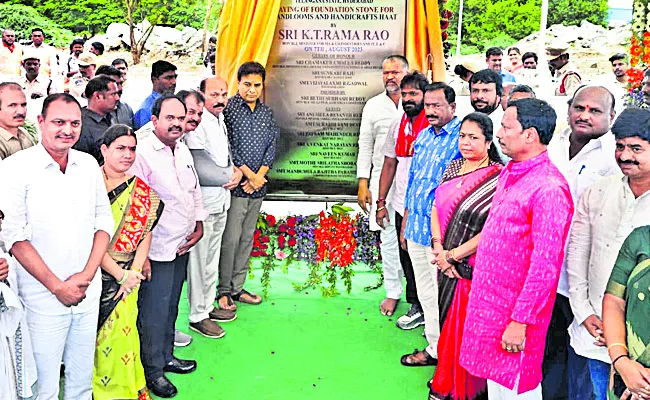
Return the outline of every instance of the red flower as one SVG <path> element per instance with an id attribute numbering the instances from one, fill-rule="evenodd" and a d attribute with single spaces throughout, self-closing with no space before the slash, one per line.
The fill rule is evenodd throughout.
<path id="1" fill-rule="evenodd" d="M 296 230 L 293 228 L 289 228 L 287 231 L 288 235 L 293 236 L 297 235 L 296 234 Z"/>
<path id="2" fill-rule="evenodd" d="M 441 13 L 441 18 L 446 19 L 451 19 L 453 15 L 452 11 L 448 9 L 444 9 Z"/>
<path id="3" fill-rule="evenodd" d="M 265 235 L 260 238 L 260 242 L 265 243 L 269 243 L 270 239 L 269 240 L 269 236 Z"/>
<path id="4" fill-rule="evenodd" d="M 251 253 L 250 256 L 253 257 L 259 257 L 261 255 L 261 251 L 257 250 L 254 249 Z"/>
<path id="5" fill-rule="evenodd" d="M 260 249 L 264 250 L 268 249 L 268 245 L 266 244 L 261 244 L 260 247 Z"/>
<path id="6" fill-rule="evenodd" d="M 288 241 L 288 245 L 291 247 L 295 246 L 297 242 L 295 238 L 291 237 Z"/>
<path id="7" fill-rule="evenodd" d="M 292 216 L 287 219 L 287 224 L 291 227 L 295 227 L 297 222 L 297 218 L 294 216 Z"/>
<path id="8" fill-rule="evenodd" d="M 451 22 L 447 19 L 441 19 L 440 23 L 441 27 L 441 30 L 445 30 L 449 27 L 450 23 Z"/>
<path id="9" fill-rule="evenodd" d="M 260 237 L 261 235 L 261 231 L 258 229 L 256 229 L 254 233 L 254 238 L 256 239 Z"/>
<path id="10" fill-rule="evenodd" d="M 448 38 L 448 36 L 447 32 L 442 32 L 442 40 L 443 42 L 447 40 Z"/>
<path id="11" fill-rule="evenodd" d="M 285 233 L 287 230 L 287 226 L 286 224 L 283 224 L 279 225 L 278 231 L 281 233 Z"/>
<path id="12" fill-rule="evenodd" d="M 276 218 L 272 215 L 267 215 L 266 218 L 266 220 L 270 227 L 271 227 L 275 226 L 276 222 Z"/>
<path id="13" fill-rule="evenodd" d="M 637 57 L 641 55 L 642 54 L 642 50 L 640 46 L 636 45 L 632 45 L 630 49 L 630 53 L 632 56 Z"/>
<path id="14" fill-rule="evenodd" d="M 283 244 L 286 242 L 285 236 L 283 235 L 279 235 L 278 238 L 278 243 Z"/>

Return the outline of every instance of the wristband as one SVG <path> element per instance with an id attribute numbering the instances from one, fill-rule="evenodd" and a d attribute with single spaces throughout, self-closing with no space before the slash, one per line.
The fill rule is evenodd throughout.
<path id="1" fill-rule="evenodd" d="M 376 200 L 376 204 L 379 205 L 379 203 L 385 203 L 386 201 L 386 199 L 384 198 L 379 198 Z"/>
<path id="2" fill-rule="evenodd" d="M 117 281 L 118 285 L 122 285 L 127 281 L 128 277 L 128 270 L 125 270 L 124 273 L 123 278 L 119 281 L 118 282 Z"/>
<path id="3" fill-rule="evenodd" d="M 615 370 L 616 369 L 615 367 L 615 363 L 622 358 L 625 357 L 629 358 L 630 357 L 626 354 L 622 354 L 624 355 L 620 355 L 613 360 L 612 363 L 612 368 L 613 366 Z"/>

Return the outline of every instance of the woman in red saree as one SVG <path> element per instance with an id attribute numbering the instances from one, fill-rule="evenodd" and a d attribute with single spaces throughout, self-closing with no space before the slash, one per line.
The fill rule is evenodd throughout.
<path id="1" fill-rule="evenodd" d="M 471 113 L 464 118 L 460 129 L 459 148 L 463 157 L 454 161 L 448 166 L 436 191 L 431 217 L 432 245 L 438 270 L 439 302 L 441 333 L 438 344 L 438 364 L 431 385 L 429 400 L 470 400 L 487 398 L 487 384 L 485 380 L 469 375 L 459 364 L 460 350 L 476 251 L 482 228 L 487 218 L 499 175 L 502 169 L 500 158 L 493 142 L 493 127 L 489 117 L 481 113 Z"/>

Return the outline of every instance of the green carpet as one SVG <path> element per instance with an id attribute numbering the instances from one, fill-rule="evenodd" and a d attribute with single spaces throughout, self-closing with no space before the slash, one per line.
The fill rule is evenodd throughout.
<path id="1" fill-rule="evenodd" d="M 396 317 L 407 311 L 408 304 L 401 301 L 396 316 L 389 318 L 381 315 L 378 306 L 384 295 L 383 288 L 368 292 L 362 288 L 376 282 L 378 275 L 359 269 L 353 278 L 354 286 L 351 295 L 344 294 L 328 299 L 322 298 L 319 289 L 297 293 L 293 289 L 290 282 L 302 282 L 307 276 L 307 267 L 299 269 L 292 268 L 288 275 L 278 271 L 273 272 L 269 300 L 258 306 L 242 305 L 238 303 L 238 318 L 233 322 L 221 324 L 228 334 L 222 339 L 207 339 L 188 329 L 188 308 L 185 292 L 181 300 L 177 328 L 194 336 L 191 346 L 175 350 L 176 357 L 197 360 L 198 368 L 194 373 L 187 375 L 166 374 L 179 389 L 178 399 L 221 399 L 225 400 L 252 399 L 260 400 L 323 399 L 351 400 L 356 399 L 426 399 L 428 391 L 426 384 L 433 374 L 433 367 L 406 368 L 399 364 L 400 356 L 426 345 L 421 327 L 411 331 L 403 331 L 394 326 Z M 261 271 L 255 270 L 255 278 L 248 281 L 246 287 L 252 291 L 259 291 Z"/>

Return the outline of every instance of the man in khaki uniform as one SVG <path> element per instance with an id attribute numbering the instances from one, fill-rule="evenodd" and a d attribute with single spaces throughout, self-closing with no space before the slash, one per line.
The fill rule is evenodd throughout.
<path id="1" fill-rule="evenodd" d="M 546 48 L 546 52 L 549 60 L 548 62 L 550 67 L 554 83 L 555 93 L 556 96 L 565 96 L 572 97 L 581 84 L 581 77 L 575 65 L 570 61 L 570 57 L 568 51 L 569 45 L 565 43 L 557 42 Z"/>
<path id="2" fill-rule="evenodd" d="M 0 84 L 0 160 L 4 159 L 19 151 L 36 145 L 36 141 L 22 126 L 25 124 L 27 100 L 21 88 L 17 83 L 6 82 Z"/>
<path id="3" fill-rule="evenodd" d="M 84 52 L 78 57 L 77 64 L 79 68 L 79 72 L 74 75 L 70 78 L 70 89 L 69 93 L 79 101 L 82 107 L 87 105 L 87 99 L 83 95 L 87 84 L 95 75 L 96 66 L 97 62 L 94 54 L 88 52 Z"/>

